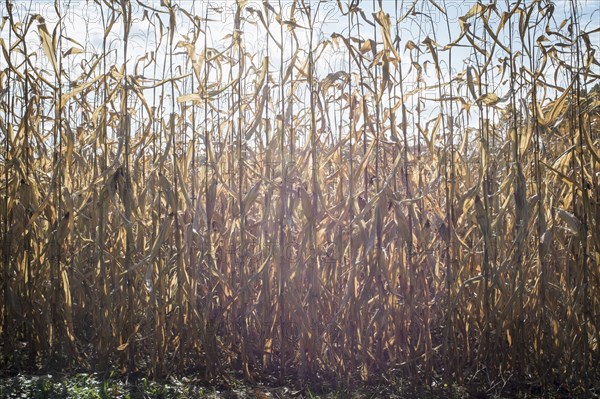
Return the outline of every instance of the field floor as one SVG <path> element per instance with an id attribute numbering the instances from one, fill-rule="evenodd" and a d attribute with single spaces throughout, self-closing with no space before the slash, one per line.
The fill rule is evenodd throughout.
<path id="1" fill-rule="evenodd" d="M 322 398 L 326 399 L 391 398 L 473 398 L 477 399 L 494 398 L 600 398 L 600 392 L 592 390 L 587 393 L 577 393 L 562 391 L 558 388 L 545 389 L 535 384 L 517 384 L 509 382 L 500 388 L 497 384 L 484 388 L 472 388 L 443 384 L 433 384 L 433 386 L 416 388 L 406 383 L 371 385 L 364 385 L 352 390 L 342 390 L 325 386 L 300 388 L 292 386 L 284 386 L 257 384 L 252 386 L 232 379 L 229 383 L 219 383 L 210 385 L 202 384 L 192 379 L 171 379 L 161 382 L 155 382 L 143 377 L 134 382 L 111 376 L 104 378 L 94 374 L 81 373 L 66 375 L 47 374 L 43 375 L 21 375 L 0 378 L 0 399 L 106 399 L 110 398 L 121 399 L 151 398 L 172 399 L 195 398 L 228 399 L 267 399 L 272 398 L 285 399 Z"/>

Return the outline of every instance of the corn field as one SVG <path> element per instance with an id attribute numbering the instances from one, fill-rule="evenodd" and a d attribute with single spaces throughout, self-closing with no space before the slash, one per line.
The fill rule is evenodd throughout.
<path id="1" fill-rule="evenodd" d="M 0 9 L 0 108 L 1 370 L 82 369 L 142 372 L 157 378 L 172 374 L 196 373 L 210 379 L 236 369 L 250 382 L 273 376 L 303 381 L 322 379 L 348 384 L 397 377 L 429 383 L 436 378 L 461 381 L 478 373 L 491 380 L 527 378 L 570 387 L 588 387 L 598 380 L 600 350 L 600 64 L 595 56 L 600 44 L 597 2 L 529 0 L 480 2 L 422 1 L 152 1 L 7 2 Z"/>

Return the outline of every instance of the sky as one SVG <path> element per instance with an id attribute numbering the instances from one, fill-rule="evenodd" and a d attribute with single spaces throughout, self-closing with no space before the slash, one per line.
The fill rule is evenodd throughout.
<path id="1" fill-rule="evenodd" d="M 415 10 L 423 14 L 406 17 L 399 26 L 399 35 L 403 44 L 410 40 L 417 44 L 429 35 L 442 45 L 449 42 L 448 33 L 454 38 L 460 33 L 458 18 L 468 12 L 476 2 L 472 0 L 425 0 L 409 1 L 381 0 L 383 12 L 389 13 L 393 22 L 396 17 L 400 18 L 415 5 Z M 107 15 L 107 10 L 91 1 L 83 0 L 61 0 L 59 4 L 64 17 L 65 36 L 70 37 L 85 45 L 89 51 L 99 51 L 102 43 L 102 14 Z M 222 38 L 233 31 L 233 21 L 236 9 L 236 2 L 232 0 L 171 0 L 172 4 L 181 9 L 186 9 L 198 16 L 209 15 L 209 41 L 217 48 L 228 44 Z M 333 32 L 348 35 L 347 17 L 341 14 L 337 0 L 324 1 L 309 1 L 310 6 L 318 9 L 315 27 L 315 40 L 328 38 Z M 151 23 L 143 18 L 144 9 L 137 0 L 131 2 L 135 22 L 130 37 L 129 52 L 132 60 L 141 55 L 154 44 L 155 37 L 149 30 Z M 16 20 L 24 21 L 28 14 L 41 14 L 50 27 L 58 21 L 53 1 L 13 0 Z M 266 47 L 265 32 L 256 14 L 246 13 L 246 21 L 243 25 L 246 46 L 250 52 L 259 52 Z M 590 30 L 600 27 L 600 0 L 578 0 L 582 29 Z M 558 22 L 570 14 L 570 1 L 559 0 L 555 3 L 555 18 Z M 359 28 L 363 37 L 373 36 L 373 28 L 359 18 L 351 32 L 352 36 L 358 36 Z M 176 42 L 191 29 L 189 21 L 178 12 Z M 360 1 L 359 6 L 370 20 L 372 12 L 380 6 L 377 1 Z M 110 47 L 119 48 L 118 43 L 122 30 L 117 22 L 110 37 L 114 40 Z M 279 38 L 279 26 L 272 13 L 269 17 L 269 27 L 274 38 Z M 468 56 L 468 51 L 455 48 L 453 57 L 457 66 Z M 289 0 L 272 1 L 277 9 L 281 3 L 285 15 L 289 15 L 293 2 Z M 163 0 L 142 0 L 148 7 L 165 10 L 161 5 Z M 262 0 L 247 0 L 246 8 L 262 9 Z M 298 36 L 302 47 L 308 45 L 308 35 L 301 35 L 307 31 L 298 30 Z M 346 59 L 343 49 L 333 56 L 333 60 L 340 63 Z M 600 32 L 591 36 L 593 44 L 600 49 Z M 3 0 L 0 4 L 0 15 L 7 16 L 6 4 Z M 35 35 L 31 35 L 32 49 L 40 41 Z M 0 38 L 8 39 L 6 27 L 0 34 Z M 436 8 L 436 4 L 447 12 L 445 16 Z M 168 26 L 168 13 L 163 16 L 164 23 Z M 272 64 L 277 63 L 276 54 L 272 53 Z M 491 22 L 497 21 L 499 17 L 492 17 Z M 449 21 L 449 33 L 446 24 L 446 17 Z M 499 4 L 504 5 L 505 1 L 499 0 Z"/>
<path id="2" fill-rule="evenodd" d="M 477 3 L 472 0 L 425 0 L 409 1 L 383 0 L 379 2 L 361 1 L 359 5 L 369 22 L 381 3 L 382 12 L 389 14 L 392 22 L 392 36 L 400 38 L 400 62 L 403 72 L 405 90 L 409 91 L 418 85 L 429 85 L 433 88 L 423 92 L 420 97 L 432 99 L 438 97 L 437 79 L 431 57 L 422 41 L 428 38 L 443 46 L 460 35 L 459 18 L 467 13 Z M 72 48 L 82 50 L 82 54 L 68 55 L 63 58 L 68 74 L 73 81 L 80 76 L 83 70 L 80 66 L 102 52 L 105 20 L 109 13 L 105 7 L 86 0 L 63 0 L 57 3 L 63 16 L 62 25 L 64 39 L 61 43 L 63 53 Z M 330 39 L 334 33 L 357 38 L 372 38 L 376 35 L 381 43 L 381 32 L 359 16 L 353 19 L 350 27 L 336 0 L 307 2 L 315 19 L 312 46 L 309 39 L 308 21 L 296 9 L 297 23 L 300 27 L 295 30 L 302 56 L 307 56 L 310 48 L 315 49 L 318 43 Z M 170 0 L 177 10 L 174 44 L 191 38 L 192 23 L 180 10 L 186 10 L 196 16 L 207 16 L 208 47 L 220 51 L 230 46 L 237 4 L 231 0 Z M 166 57 L 169 50 L 167 43 L 169 15 L 161 0 L 132 0 L 133 23 L 128 46 L 128 63 L 131 72 L 131 65 L 155 49 L 158 41 L 162 43 L 156 57 L 160 60 Z M 254 55 L 252 63 L 259 68 L 269 46 L 269 70 L 274 74 L 278 72 L 281 56 L 274 41 L 281 41 L 280 26 L 272 13 L 263 16 L 268 27 L 269 35 L 257 15 L 247 10 L 264 10 L 262 1 L 248 0 L 245 4 L 245 18 L 241 26 L 245 51 Z M 482 61 L 471 48 L 458 46 L 439 55 L 444 82 Z M 28 15 L 40 14 L 45 20 L 51 33 L 58 20 L 54 1 L 15 0 L 13 16 L 17 21 L 25 21 Z M 340 40 L 331 42 L 316 63 L 316 75 L 321 79 L 331 73 L 348 69 L 348 54 Z M 184 52 L 180 47 L 174 57 L 175 65 L 182 65 L 181 69 L 163 68 L 162 64 L 136 71 L 150 80 L 179 75 L 190 71 Z M 591 31 L 600 27 L 600 0 L 578 0 L 581 30 Z M 109 63 L 119 66 L 123 61 L 123 27 L 118 19 L 108 37 Z M 51 71 L 51 67 L 41 48 L 37 29 L 32 29 L 27 37 L 29 51 L 36 55 L 33 63 Z M 558 25 L 571 14 L 571 1 L 555 1 L 554 26 Z M 490 74 L 489 90 L 503 96 L 511 89 L 506 80 L 502 83 L 496 75 Z M 286 64 L 296 49 L 289 34 L 285 33 L 283 59 Z M 430 60 L 422 82 L 416 82 L 416 71 L 410 62 L 415 61 L 423 64 L 425 60 Z M 289 18 L 294 1 L 269 1 L 277 9 L 282 8 L 284 18 Z M 590 35 L 591 44 L 600 55 L 600 31 Z M 158 17 L 146 18 L 144 12 L 153 9 L 165 11 Z M 439 111 L 435 102 L 428 102 L 426 108 L 435 116 Z M 420 50 L 412 52 L 405 49 L 408 42 L 418 43 Z M 10 41 L 7 24 L 0 34 L 6 44 Z M 202 34 L 195 47 L 199 54 L 203 51 L 204 39 Z M 509 44 L 508 30 L 504 29 L 499 38 L 504 43 Z M 532 27 L 535 36 L 543 35 L 544 26 Z M 181 96 L 195 91 L 190 87 L 179 87 Z M 0 15 L 7 16 L 6 2 L 0 3 Z M 492 14 L 490 22 L 494 26 L 499 22 L 500 16 Z M 507 8 L 505 0 L 498 0 L 498 9 L 503 10 Z M 222 83 L 229 81 L 228 71 L 223 70 Z M 6 60 L 0 55 L 0 69 L 4 68 Z M 559 94 L 549 91 L 547 95 L 549 100 Z M 252 90 L 254 82 L 247 80 L 248 90 Z M 550 67 L 547 72 L 549 81 L 553 80 Z M 412 107 L 417 106 L 418 99 L 412 98 Z M 358 74 L 354 73 L 354 84 L 358 84 Z M 476 27 L 479 22 L 474 19 L 471 23 Z M 341 1 L 345 10 L 348 2 Z M 20 56 L 14 52 L 14 61 Z M 446 10 L 444 16 L 439 8 Z"/>

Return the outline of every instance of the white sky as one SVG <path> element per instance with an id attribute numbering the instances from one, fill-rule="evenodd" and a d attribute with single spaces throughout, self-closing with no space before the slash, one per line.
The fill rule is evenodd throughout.
<path id="1" fill-rule="evenodd" d="M 414 6 L 415 13 L 403 19 L 398 26 L 405 91 L 415 86 L 416 70 L 410 66 L 411 58 L 405 46 L 409 40 L 419 44 L 428 36 L 443 46 L 460 34 L 458 18 L 466 14 L 476 2 L 471 0 L 464 0 L 407 1 L 384 0 L 380 3 L 392 19 L 392 39 L 395 35 L 395 19 L 403 16 Z M 81 75 L 80 65 L 82 61 L 102 52 L 103 25 L 102 14 L 106 18 L 109 12 L 93 2 L 84 0 L 63 0 L 58 3 L 64 16 L 63 22 L 64 36 L 81 44 L 86 52 L 62 58 L 72 80 Z M 167 31 L 169 24 L 168 12 L 161 15 L 164 37 L 159 37 L 158 18 L 154 18 L 155 28 L 144 18 L 144 9 L 136 0 L 132 0 L 133 22 L 128 49 L 128 67 L 131 74 L 135 61 L 156 47 L 156 39 L 163 40 L 157 58 L 161 60 L 155 72 L 153 65 L 139 73 L 148 78 L 160 79 L 163 74 L 167 77 L 190 71 L 185 55 L 175 55 L 173 64 L 184 65 L 185 71 L 162 69 L 162 61 L 167 53 Z M 236 5 L 233 0 L 171 0 L 172 4 L 195 15 L 204 16 L 208 12 L 208 46 L 221 51 L 230 44 Z M 245 11 L 247 19 L 242 25 L 244 45 L 248 52 L 255 55 L 253 62 L 259 68 L 268 43 L 270 50 L 270 72 L 276 75 L 280 61 L 280 53 L 257 18 Z M 336 0 L 319 2 L 315 1 L 308 2 L 317 12 L 313 48 L 319 41 L 329 39 L 334 32 L 347 36 L 349 32 L 347 17 L 341 14 Z M 56 26 L 57 18 L 53 1 L 15 0 L 14 5 L 14 20 L 25 21 L 28 15 L 39 14 L 44 17 L 50 31 Z M 474 51 L 468 47 L 455 47 L 452 51 L 439 54 L 444 82 L 466 69 L 466 65 L 475 65 Z M 321 79 L 329 73 L 347 69 L 347 52 L 342 44 L 340 47 L 330 46 L 317 63 L 316 72 Z M 589 31 L 600 27 L 600 0 L 579 0 L 581 29 Z M 118 19 L 109 36 L 110 63 L 120 65 L 123 61 L 122 24 Z M 34 25 L 27 37 L 29 51 L 37 54 L 34 64 L 42 66 L 50 71 L 50 66 L 41 49 L 37 30 Z M 353 21 L 350 36 L 357 37 L 370 38 L 374 36 L 374 28 L 359 17 Z M 175 44 L 193 29 L 189 19 L 177 11 Z M 570 14 L 571 1 L 555 1 L 555 28 Z M 499 78 L 491 73 L 488 90 L 502 96 L 509 88 L 506 82 L 494 81 Z M 308 29 L 296 29 L 299 44 L 305 56 L 309 48 Z M 270 2 L 276 10 L 282 5 L 284 18 L 289 18 L 293 2 L 288 0 Z M 281 41 L 279 24 L 271 13 L 268 23 L 270 32 L 276 40 Z M 370 1 L 361 1 L 360 6 L 369 20 L 373 20 L 372 14 L 378 3 Z M 285 33 L 284 60 L 289 61 L 293 51 L 289 35 Z M 431 61 L 424 77 L 425 84 L 432 84 L 437 81 Z M 159 0 L 143 0 L 144 5 L 166 11 Z M 592 44 L 600 55 L 600 32 L 590 35 Z M 432 59 L 425 45 L 421 45 L 420 63 Z M 248 0 L 245 7 L 263 10 L 262 1 Z M 421 94 L 425 98 L 439 97 L 438 89 L 434 89 Z M 297 9 L 296 13 L 298 25 L 309 26 L 306 20 Z M 427 107 L 433 115 L 438 114 L 437 103 L 428 101 Z M 0 33 L 5 42 L 9 42 L 8 23 Z M 78 44 L 62 40 L 62 52 Z M 195 48 L 201 53 L 204 43 L 204 37 L 202 34 Z M 539 26 L 532 31 L 536 37 L 544 33 L 544 26 Z M 508 45 L 508 28 L 498 38 Z M 505 0 L 498 0 L 498 9 L 503 12 L 507 7 Z M 0 4 L 0 15 L 7 16 L 6 5 L 4 1 Z M 478 33 L 482 32 L 481 23 L 471 20 Z M 180 87 L 182 95 L 192 92 L 191 87 Z M 446 17 L 436 8 L 435 3 L 446 10 Z M 499 16 L 491 18 L 492 27 L 498 23 Z M 4 69 L 5 59 L 0 55 L 0 69 Z M 496 47 L 496 59 L 505 55 Z M 380 31 L 377 26 L 378 41 L 382 41 Z M 251 88 L 254 81 L 246 81 L 246 85 Z M 448 66 L 451 61 L 453 71 L 449 74 Z M 518 50 L 520 45 L 516 40 L 512 42 Z M 13 63 L 20 56 L 15 53 Z M 551 100 L 555 93 L 547 93 Z M 417 106 L 414 97 L 411 105 Z M 464 85 L 460 89 L 467 93 Z"/>

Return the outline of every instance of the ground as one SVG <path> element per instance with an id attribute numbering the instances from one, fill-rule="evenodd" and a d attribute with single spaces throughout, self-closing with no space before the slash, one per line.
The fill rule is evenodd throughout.
<path id="1" fill-rule="evenodd" d="M 538 389 L 527 389 L 515 390 L 515 387 L 506 387 L 505 392 L 478 390 L 444 384 L 436 386 L 420 388 L 416 390 L 407 384 L 365 386 L 352 390 L 326 389 L 305 387 L 301 389 L 290 387 L 257 385 L 249 386 L 239 382 L 234 382 L 226 386 L 219 384 L 212 386 L 200 385 L 192 379 L 171 379 L 159 383 L 143 378 L 134 383 L 116 377 L 116 375 L 102 376 L 84 373 L 65 375 L 19 375 L 0 378 L 0 398 L 5 399 L 145 399 L 155 398 L 162 399 L 206 398 L 215 399 L 307 399 L 318 398 L 329 399 L 388 398 L 392 399 L 413 398 L 420 399 L 451 398 L 536 398 L 540 397 L 557 398 L 577 397 L 586 398 L 600 398 L 594 391 L 579 395 L 568 394 L 557 391 L 544 394 Z"/>

